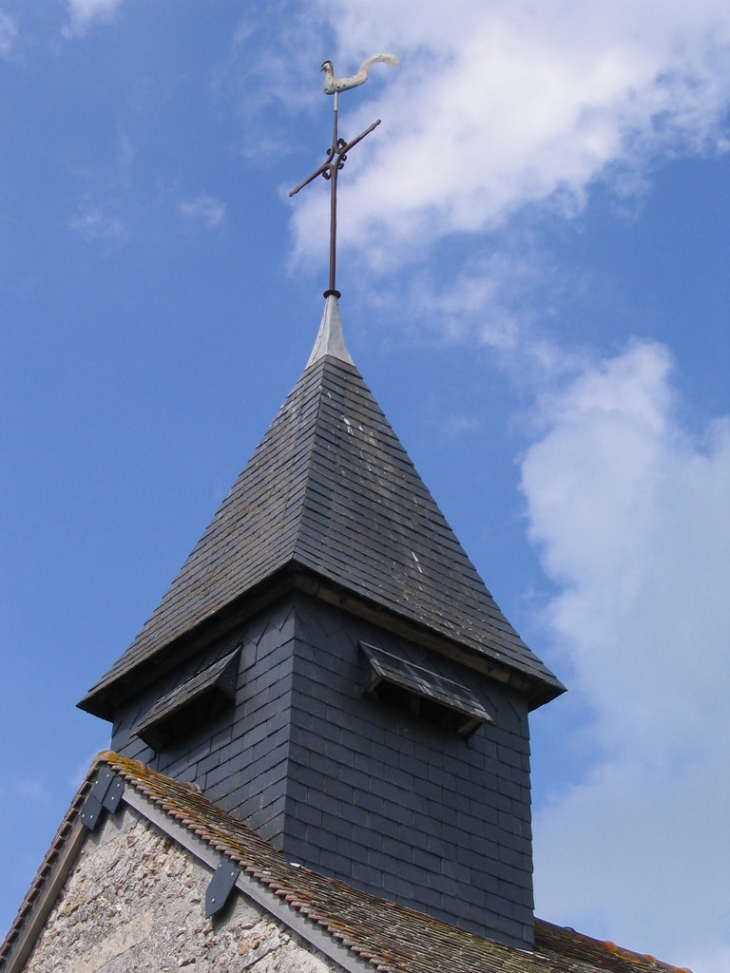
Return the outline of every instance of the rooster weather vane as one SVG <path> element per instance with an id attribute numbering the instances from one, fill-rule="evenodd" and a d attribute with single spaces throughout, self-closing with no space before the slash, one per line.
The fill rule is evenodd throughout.
<path id="1" fill-rule="evenodd" d="M 356 74 L 346 78 L 336 78 L 331 60 L 326 60 L 320 69 L 325 72 L 324 93 L 328 95 L 334 95 L 333 110 L 333 133 L 331 146 L 327 151 L 326 161 L 289 193 L 290 198 L 320 175 L 330 182 L 330 233 L 329 288 L 324 293 L 325 298 L 330 296 L 341 297 L 335 285 L 336 263 L 337 196 L 337 174 L 344 166 L 348 152 L 371 132 L 381 123 L 380 118 L 349 142 L 338 136 L 338 101 L 339 93 L 361 85 L 367 81 L 369 69 L 374 63 L 381 62 L 390 67 L 399 64 L 399 59 L 393 54 L 377 54 L 365 60 Z"/>

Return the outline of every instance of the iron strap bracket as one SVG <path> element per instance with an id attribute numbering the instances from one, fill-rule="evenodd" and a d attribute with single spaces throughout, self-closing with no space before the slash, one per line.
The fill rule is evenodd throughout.
<path id="1" fill-rule="evenodd" d="M 102 811 L 105 809 L 111 813 L 115 813 L 124 790 L 124 781 L 119 777 L 108 767 L 103 767 L 100 772 L 84 804 L 80 817 L 82 824 L 91 831 L 95 830 L 99 822 Z"/>
<path id="2" fill-rule="evenodd" d="M 206 890 L 205 903 L 205 915 L 208 919 L 224 908 L 240 874 L 240 868 L 233 864 L 229 859 L 223 858 L 214 873 Z"/>

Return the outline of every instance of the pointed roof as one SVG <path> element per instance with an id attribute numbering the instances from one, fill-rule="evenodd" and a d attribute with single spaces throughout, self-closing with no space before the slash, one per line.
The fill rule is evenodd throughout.
<path id="1" fill-rule="evenodd" d="M 345 349 L 336 297 L 329 296 L 311 359 L 245 468 L 163 598 L 131 646 L 78 705 L 89 711 L 110 719 L 109 700 L 140 666 L 160 656 L 195 630 L 287 570 L 297 570 L 351 596 L 350 605 L 368 605 L 461 648 L 507 682 L 514 678 L 536 706 L 564 691 L 562 685 L 523 642 L 501 612 L 423 482 Z"/>

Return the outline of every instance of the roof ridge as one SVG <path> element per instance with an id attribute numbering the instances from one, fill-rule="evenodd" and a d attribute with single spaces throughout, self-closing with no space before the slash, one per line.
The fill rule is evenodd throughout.
<path id="1" fill-rule="evenodd" d="M 319 339 L 319 334 L 318 339 L 313 349 L 312 354 L 303 374 L 316 367 L 320 369 L 320 383 L 324 376 L 327 354 L 323 353 L 315 358 Z M 301 505 L 302 512 L 307 509 L 309 496 L 313 489 L 311 476 L 307 476 L 302 494 Z M 292 545 L 293 556 L 297 556 L 299 549 L 299 544 L 304 528 L 304 518 L 300 517 L 298 521 L 295 539 Z M 316 431 L 322 409 L 322 389 L 320 385 L 320 391 L 318 396 L 313 425 Z M 307 453 L 308 462 L 313 456 L 317 440 L 316 433 L 311 439 Z M 341 358 L 343 362 L 347 362 L 357 371 L 348 353 L 347 359 Z M 332 300 L 336 301 L 335 296 L 327 297 L 327 301 Z"/>
<path id="2" fill-rule="evenodd" d="M 292 863 L 243 823 L 236 820 L 188 784 L 109 750 L 96 756 L 86 778 L 75 797 L 0 950 L 0 966 L 15 950 L 19 939 L 31 933 L 39 908 L 50 907 L 47 897 L 60 891 L 56 871 L 71 843 L 81 841 L 87 832 L 79 818 L 99 764 L 105 764 L 158 810 L 160 816 L 147 818 L 158 829 L 166 817 L 210 848 L 236 862 L 258 887 L 322 930 L 332 941 L 384 973 L 442 973 L 443 968 L 455 973 L 657 973 L 689 973 L 646 956 L 535 918 L 536 946 L 532 953 L 469 932 L 410 908 L 355 889 L 345 883 Z M 121 800 L 145 815 L 141 804 L 123 796 Z"/>

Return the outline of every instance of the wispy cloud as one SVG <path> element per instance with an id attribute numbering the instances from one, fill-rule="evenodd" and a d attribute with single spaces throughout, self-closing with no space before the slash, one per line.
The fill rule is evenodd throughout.
<path id="1" fill-rule="evenodd" d="M 494 252 L 480 251 L 466 261 L 457 274 L 446 283 L 436 284 L 432 274 L 418 273 L 410 278 L 408 304 L 409 318 L 454 342 L 470 342 L 490 346 L 500 352 L 513 353 L 520 341 L 524 353 L 526 336 L 534 323 L 533 302 L 538 291 L 543 298 L 548 281 L 542 255 L 527 247 L 520 252 L 504 240 L 502 248 Z"/>
<path id="2" fill-rule="evenodd" d="M 132 238 L 132 227 L 139 227 L 141 204 L 135 193 L 135 168 L 136 154 L 133 142 L 124 129 L 119 128 L 115 152 L 108 162 L 82 165 L 70 170 L 72 175 L 84 188 L 72 201 L 74 212 L 67 223 L 87 243 L 97 242 L 112 250 Z"/>
<path id="3" fill-rule="evenodd" d="M 7 56 L 10 52 L 14 44 L 18 32 L 17 19 L 0 8 L 0 55 Z"/>
<path id="4" fill-rule="evenodd" d="M 109 244 L 118 244 L 124 242 L 129 236 L 129 229 L 121 218 L 106 211 L 104 207 L 83 202 L 69 222 L 70 228 L 79 234 L 84 241 L 89 243 L 97 241 Z"/>
<path id="5" fill-rule="evenodd" d="M 374 74 L 365 96 L 343 97 L 340 110 L 349 130 L 356 131 L 379 115 L 385 121 L 364 152 L 352 157 L 340 225 L 342 243 L 362 249 L 375 267 L 387 272 L 393 258 L 419 257 L 426 246 L 451 233 L 480 233 L 500 227 L 521 207 L 539 205 L 568 218 L 581 211 L 595 180 L 604 179 L 622 194 L 640 186 L 657 151 L 704 152 L 729 146 L 723 121 L 730 99 L 730 12 L 720 0 L 705 0 L 689 9 L 677 0 L 658 6 L 649 0 L 606 4 L 593 0 L 577 3 L 516 4 L 502 0 L 487 5 L 471 0 L 453 3 L 446 18 L 440 0 L 407 0 L 397 6 L 378 0 L 366 6 L 337 2 L 312 5 L 339 39 L 334 53 L 343 74 L 356 65 L 362 53 L 389 48 L 401 55 L 402 65 L 382 83 Z M 326 200 L 313 193 L 297 201 L 293 219 L 296 254 L 303 258 L 319 245 Z"/>
<path id="6" fill-rule="evenodd" d="M 67 37 L 80 37 L 84 36 L 94 21 L 109 21 L 120 4 L 122 0 L 68 0 L 69 23 L 62 30 L 63 35 Z"/>
<path id="7" fill-rule="evenodd" d="M 393 319 L 410 340 L 436 345 L 468 345 L 493 349 L 493 359 L 509 372 L 518 386 L 530 392 L 548 387 L 583 368 L 596 353 L 578 339 L 568 346 L 563 342 L 568 320 L 581 310 L 595 282 L 589 268 L 559 264 L 547 247 L 545 234 L 517 229 L 476 240 L 465 258 L 446 261 L 443 269 L 437 259 L 401 269 L 399 273 L 373 289 L 371 275 L 347 277 L 347 291 L 356 293 L 361 304 L 389 310 L 384 317 L 392 328 Z"/>
<path id="8" fill-rule="evenodd" d="M 19 800 L 25 804 L 35 805 L 44 803 L 48 800 L 49 794 L 45 779 L 38 777 L 23 777 L 19 778 L 12 778 L 0 787 L 0 798 L 10 799 L 14 801 Z"/>
<path id="9" fill-rule="evenodd" d="M 730 416 L 709 424 L 702 439 L 692 438 L 677 421 L 671 355 L 661 344 L 637 342 L 620 355 L 587 366 L 560 392 L 542 401 L 543 432 L 522 459 L 522 480 L 532 541 L 539 546 L 545 571 L 561 591 L 548 606 L 545 622 L 573 665 L 571 686 L 593 712 L 593 723 L 580 731 L 591 740 L 595 761 L 587 779 L 554 795 L 552 804 L 536 816 L 536 895 L 540 915 L 595 929 L 638 948 L 662 953 L 703 973 L 725 971 L 730 939 L 726 924 L 730 903 L 725 864 L 730 860 L 730 752 L 726 708 L 730 687 L 728 591 L 730 587 L 730 519 Z"/>
<path id="10" fill-rule="evenodd" d="M 207 227 L 212 229 L 221 223 L 225 214 L 225 204 L 211 195 L 204 194 L 193 200 L 184 200 L 179 203 L 179 211 L 186 218 L 200 221 Z"/>

